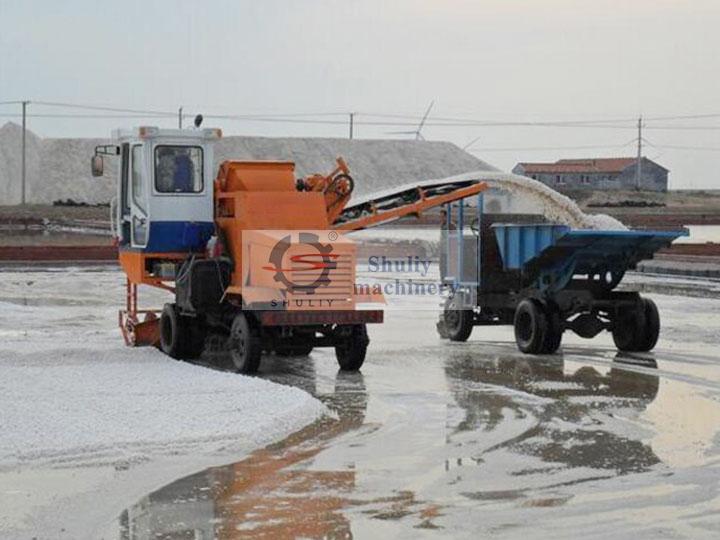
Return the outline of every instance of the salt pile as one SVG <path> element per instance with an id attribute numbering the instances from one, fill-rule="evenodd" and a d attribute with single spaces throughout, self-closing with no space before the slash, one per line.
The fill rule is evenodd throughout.
<path id="1" fill-rule="evenodd" d="M 278 138 L 233 136 L 222 139 L 216 144 L 215 166 L 228 159 L 263 160 L 287 160 L 296 162 L 296 175 L 301 176 L 332 170 L 335 156 L 344 156 L 357 182 L 352 204 L 371 194 L 376 197 L 379 192 L 397 189 L 401 184 L 446 176 L 440 180 L 430 181 L 437 183 L 465 180 L 481 180 L 496 188 L 533 202 L 538 212 L 544 214 L 549 220 L 567 224 L 575 228 L 604 229 L 625 229 L 620 222 L 606 215 L 585 215 L 572 200 L 533 179 L 503 172 L 446 142 L 391 140 L 357 140 L 322 138 Z M 107 203 L 114 195 L 117 160 L 108 159 L 105 178 L 97 179 L 90 175 L 89 160 L 95 146 L 111 142 L 105 139 L 42 139 L 28 131 L 27 140 L 27 193 L 29 202 L 47 204 L 59 199 L 70 199 L 92 203 Z M 17 204 L 20 199 L 20 126 L 8 122 L 0 130 L 0 204 Z"/>
<path id="2" fill-rule="evenodd" d="M 215 171 L 223 160 L 278 160 L 293 161 L 296 165 L 296 175 L 301 176 L 332 171 L 335 166 L 335 158 L 341 156 L 347 161 L 356 180 L 356 196 L 414 180 L 462 173 L 466 171 L 482 169 L 493 170 L 492 167 L 450 143 L 438 141 L 390 140 L 352 140 L 336 138 L 284 138 L 228 136 L 215 143 Z M 90 203 L 107 203 L 115 194 L 115 180 L 117 159 L 107 159 L 105 177 L 97 178 L 91 177 L 89 162 L 95 146 L 111 143 L 106 139 L 39 138 L 28 131 L 27 178 L 28 202 L 48 205 L 58 199 L 69 199 Z M 9 123 L 0 128 L 0 205 L 20 203 L 20 152 L 21 128 L 15 124 Z"/>
<path id="3" fill-rule="evenodd" d="M 117 328 L 116 310 L 124 293 L 124 276 L 119 270 L 66 270 L 44 272 L 4 272 L 0 289 L 0 434 L 0 472 L 22 468 L 80 466 L 139 462 L 176 456 L 236 456 L 286 436 L 320 417 L 326 410 L 320 402 L 301 389 L 173 360 L 152 347 L 126 348 Z M 160 305 L 166 297 L 158 291 L 148 291 L 144 300 Z"/>

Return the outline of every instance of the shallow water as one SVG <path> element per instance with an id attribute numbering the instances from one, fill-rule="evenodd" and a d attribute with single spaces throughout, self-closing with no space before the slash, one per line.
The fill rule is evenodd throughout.
<path id="1" fill-rule="evenodd" d="M 339 374 L 331 352 L 321 349 L 305 359 L 265 359 L 261 376 L 280 383 L 298 386 L 320 398 L 336 414 L 236 463 L 192 474 L 147 495 L 124 512 L 118 522 L 122 538 L 180 537 L 191 529 L 209 538 L 322 538 L 414 538 L 428 536 L 455 538 L 486 536 L 549 538 L 583 536 L 693 536 L 720 532 L 720 467 L 718 433 L 720 426 L 720 367 L 715 351 L 720 338 L 701 337 L 695 345 L 677 351 L 665 340 L 654 353 L 627 355 L 612 350 L 607 336 L 591 341 L 568 337 L 560 355 L 532 357 L 517 353 L 508 328 L 476 328 L 468 344 L 439 342 L 432 332 L 433 312 L 420 310 L 413 313 L 389 312 L 387 324 L 372 329 L 373 344 L 362 374 Z M 683 300 L 657 296 L 668 327 L 664 336 L 677 341 L 674 330 L 688 310 Z M 696 302 L 694 321 L 718 325 L 716 301 Z M 691 324 L 680 331 L 689 344 L 694 331 Z"/>

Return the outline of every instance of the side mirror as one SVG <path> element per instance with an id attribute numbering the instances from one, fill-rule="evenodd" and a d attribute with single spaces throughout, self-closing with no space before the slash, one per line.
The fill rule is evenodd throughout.
<path id="1" fill-rule="evenodd" d="M 104 166 L 103 155 L 97 155 L 92 156 L 91 161 L 91 166 L 92 176 L 97 177 L 103 176 L 104 172 Z"/>

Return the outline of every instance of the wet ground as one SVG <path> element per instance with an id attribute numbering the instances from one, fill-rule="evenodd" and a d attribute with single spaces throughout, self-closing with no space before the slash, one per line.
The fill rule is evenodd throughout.
<path id="1" fill-rule="evenodd" d="M 569 336 L 559 354 L 537 358 L 517 353 L 510 328 L 476 328 L 468 344 L 441 342 L 434 333 L 435 311 L 421 302 L 412 310 L 387 312 L 386 323 L 370 330 L 373 341 L 362 373 L 339 373 L 332 352 L 319 349 L 308 358 L 264 360 L 261 377 L 305 389 L 323 401 L 334 415 L 238 462 L 197 472 L 148 494 L 121 514 L 116 530 L 122 539 L 201 538 L 350 538 L 603 537 L 634 538 L 720 537 L 720 305 L 719 301 L 656 295 L 665 326 L 658 349 L 650 354 L 617 354 L 608 335 L 589 341 Z"/>

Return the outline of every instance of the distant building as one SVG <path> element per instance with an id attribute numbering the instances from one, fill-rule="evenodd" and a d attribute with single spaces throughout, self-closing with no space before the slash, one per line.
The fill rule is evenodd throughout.
<path id="1" fill-rule="evenodd" d="M 637 158 L 591 158 L 589 159 L 564 159 L 551 163 L 518 163 L 511 172 L 538 180 L 551 187 L 560 190 L 565 189 L 630 190 L 636 188 L 636 176 Z M 640 189 L 648 191 L 667 191 L 669 170 L 649 159 L 642 157 L 641 168 Z"/>

